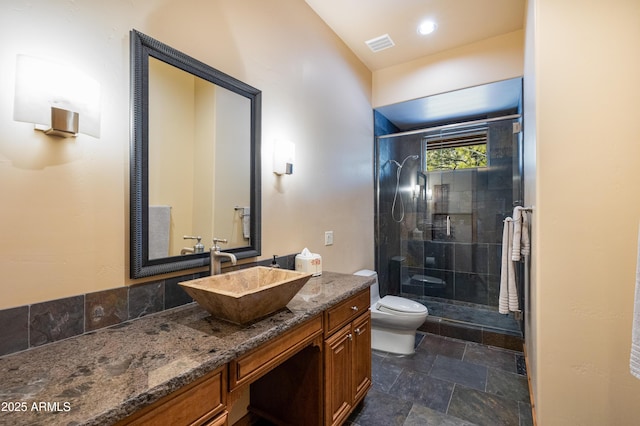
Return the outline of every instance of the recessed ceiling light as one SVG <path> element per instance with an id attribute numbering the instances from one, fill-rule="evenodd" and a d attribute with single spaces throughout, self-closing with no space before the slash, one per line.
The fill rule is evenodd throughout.
<path id="1" fill-rule="evenodd" d="M 437 24 L 435 22 L 431 21 L 423 21 L 418 27 L 418 33 L 422 35 L 427 35 L 434 32 L 437 28 Z"/>

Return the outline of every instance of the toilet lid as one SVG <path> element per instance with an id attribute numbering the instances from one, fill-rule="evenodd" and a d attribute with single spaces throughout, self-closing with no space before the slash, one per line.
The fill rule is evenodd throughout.
<path id="1" fill-rule="evenodd" d="M 387 295 L 378 301 L 377 306 L 378 310 L 390 313 L 397 313 L 420 314 L 427 313 L 427 308 L 423 305 L 417 302 L 404 298 L 396 296 Z"/>

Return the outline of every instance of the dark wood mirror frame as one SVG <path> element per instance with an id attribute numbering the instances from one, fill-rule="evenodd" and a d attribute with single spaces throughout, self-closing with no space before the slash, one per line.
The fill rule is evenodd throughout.
<path id="1" fill-rule="evenodd" d="M 130 184 L 130 277 L 140 278 L 207 266 L 210 262 L 210 252 L 153 259 L 149 259 L 148 216 L 149 198 L 149 110 L 149 56 L 153 57 L 249 99 L 251 103 L 250 158 L 250 242 L 248 246 L 224 250 L 234 254 L 239 259 L 260 256 L 261 249 L 261 91 L 211 67 L 136 30 L 131 30 L 130 36 L 131 85 Z"/>

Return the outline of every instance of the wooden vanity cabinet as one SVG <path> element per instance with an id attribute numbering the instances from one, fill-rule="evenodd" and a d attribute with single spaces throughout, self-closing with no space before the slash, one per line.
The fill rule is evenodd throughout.
<path id="1" fill-rule="evenodd" d="M 366 290 L 327 311 L 325 325 L 332 334 L 325 334 L 324 351 L 324 392 L 325 400 L 324 425 L 339 425 L 344 422 L 357 404 L 363 399 L 371 385 L 371 339 L 369 303 L 369 291 Z"/>
<path id="2" fill-rule="evenodd" d="M 227 396 L 227 366 L 225 365 L 192 383 L 170 394 L 118 423 L 118 426 L 128 425 L 173 426 L 178 425 L 201 426 L 227 426 L 227 414 L 226 410 Z"/>
<path id="3" fill-rule="evenodd" d="M 294 425 L 317 426 L 342 424 L 371 387 L 371 325 L 369 308 L 370 294 L 367 288 L 277 337 L 242 355 L 200 379 L 176 391 L 118 423 L 118 425 L 151 425 L 228 426 L 228 415 L 242 390 L 250 387 L 249 412 L 278 425 Z"/>

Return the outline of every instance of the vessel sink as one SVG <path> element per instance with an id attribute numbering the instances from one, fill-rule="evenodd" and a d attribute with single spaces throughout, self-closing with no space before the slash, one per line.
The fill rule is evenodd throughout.
<path id="1" fill-rule="evenodd" d="M 257 266 L 250 268 L 179 283 L 188 294 L 200 305 L 215 317 L 239 324 L 244 324 L 284 308 L 309 279 L 313 274 L 283 269 Z"/>

